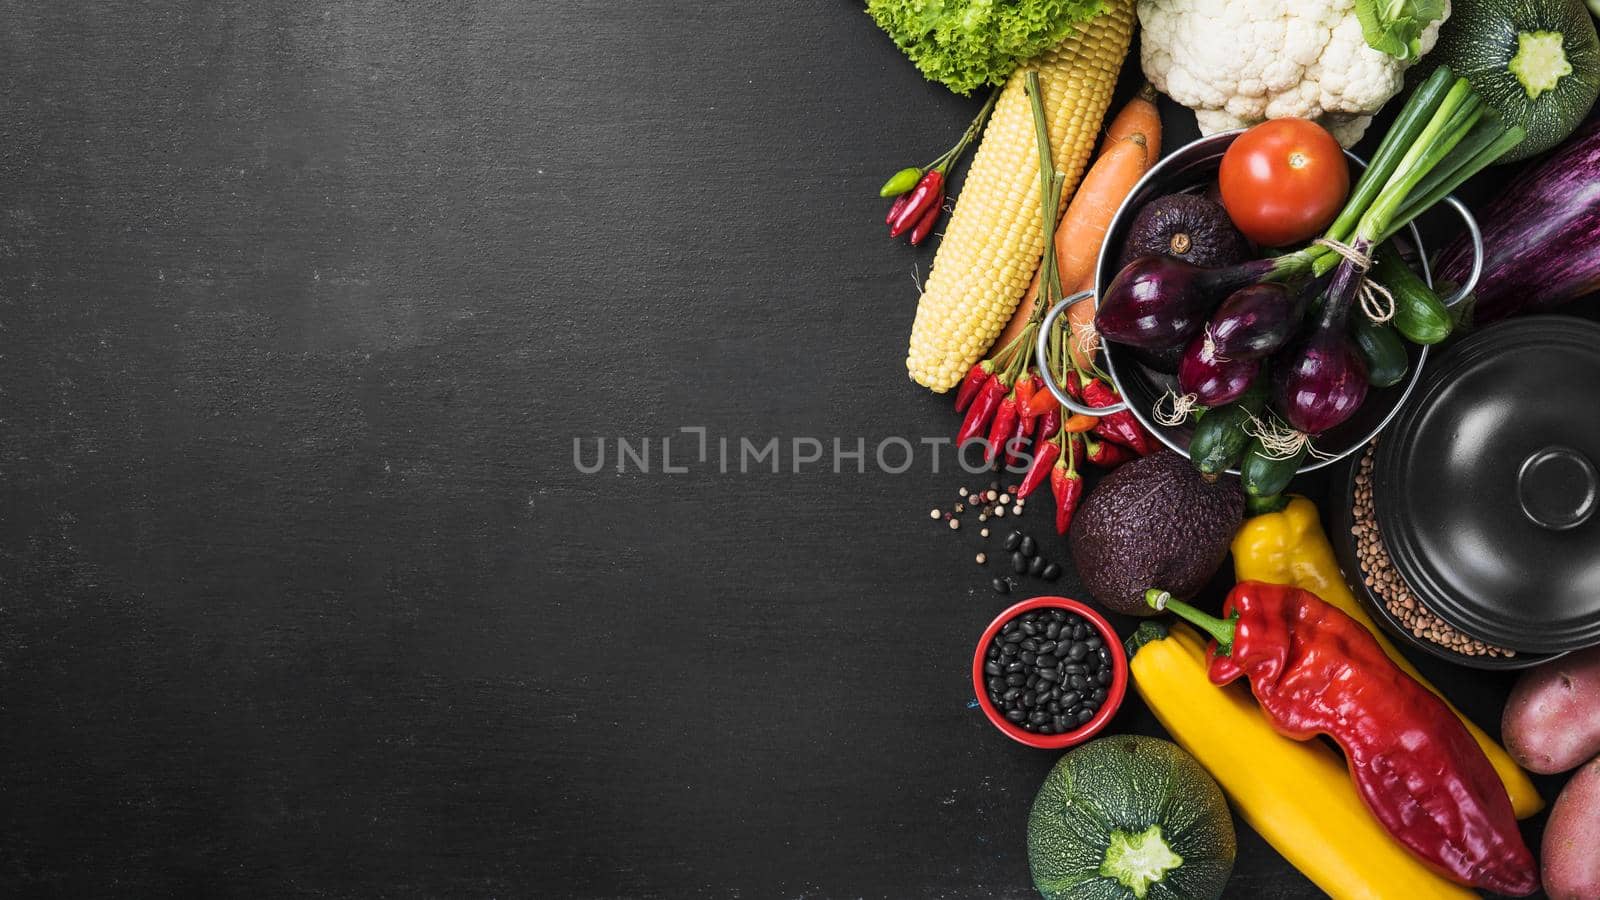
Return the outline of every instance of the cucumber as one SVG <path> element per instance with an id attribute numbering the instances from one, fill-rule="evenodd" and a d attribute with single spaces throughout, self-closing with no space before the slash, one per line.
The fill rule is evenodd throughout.
<path id="1" fill-rule="evenodd" d="M 1394 327 L 1386 323 L 1381 325 L 1371 322 L 1359 309 L 1352 313 L 1352 336 L 1368 370 L 1368 381 L 1372 386 L 1381 388 L 1393 386 L 1405 378 L 1409 365 L 1409 356 L 1405 345 Z"/>
<path id="2" fill-rule="evenodd" d="M 1397 252 L 1384 252 L 1377 261 L 1372 273 L 1375 279 L 1390 290 L 1395 300 L 1394 326 L 1405 338 L 1413 343 L 1424 345 L 1436 344 L 1448 337 L 1452 329 L 1451 315 L 1436 293 L 1406 265 Z"/>
<path id="3" fill-rule="evenodd" d="M 1283 493 L 1296 473 L 1306 453 L 1305 447 L 1297 455 L 1284 459 L 1273 459 L 1267 456 L 1259 441 L 1255 440 L 1241 465 L 1241 478 L 1246 494 L 1247 501 L 1252 498 L 1260 499 L 1272 497 Z"/>
<path id="4" fill-rule="evenodd" d="M 1217 475 L 1237 465 L 1250 444 L 1251 438 L 1244 428 L 1265 406 L 1267 391 L 1263 379 L 1259 379 L 1234 402 L 1209 410 L 1196 426 L 1189 447 L 1190 457 L 1200 472 L 1207 475 Z"/>
<path id="5" fill-rule="evenodd" d="M 1246 513 L 1250 516 L 1257 516 L 1281 511 L 1287 506 L 1289 499 L 1286 495 L 1279 494 L 1262 497 L 1247 495 L 1246 502 Z"/>

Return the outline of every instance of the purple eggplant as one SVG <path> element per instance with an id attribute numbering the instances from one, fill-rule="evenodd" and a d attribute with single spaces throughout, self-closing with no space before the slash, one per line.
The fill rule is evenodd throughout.
<path id="1" fill-rule="evenodd" d="M 1323 298 L 1321 310 L 1300 339 L 1290 344 L 1274 359 L 1272 404 L 1288 425 L 1307 435 L 1318 435 L 1344 422 L 1360 407 L 1366 396 L 1369 384 L 1366 365 L 1349 334 L 1348 319 L 1361 273 L 1346 262 L 1339 267 Z"/>
<path id="2" fill-rule="evenodd" d="M 1220 299 L 1235 289 L 1261 280 L 1275 270 L 1274 260 L 1256 260 L 1224 268 L 1211 269 L 1160 256 L 1138 257 L 1122 269 L 1106 291 L 1095 318 L 1096 328 L 1105 339 L 1151 351 L 1184 346 L 1201 328 Z"/>
<path id="3" fill-rule="evenodd" d="M 1244 287 L 1230 295 L 1211 318 L 1208 329 L 1217 354 L 1230 359 L 1257 359 L 1272 354 L 1293 337 L 1298 328 L 1309 300 L 1304 292 L 1291 292 L 1279 283 L 1264 283 Z"/>
<path id="4" fill-rule="evenodd" d="M 1262 365 L 1260 359 L 1231 359 L 1217 353 L 1211 342 L 1203 332 L 1192 339 L 1186 348 L 1178 369 L 1178 387 L 1183 394 L 1190 395 L 1202 406 L 1213 407 L 1229 403 L 1241 396 L 1256 378 Z"/>
<path id="5" fill-rule="evenodd" d="M 1600 122 L 1592 121 L 1564 144 L 1515 179 L 1477 217 L 1482 228 L 1485 251 L 1484 269 L 1473 294 L 1472 321 L 1480 325 L 1518 314 L 1543 311 L 1600 290 L 1600 190 Z M 1437 261 L 1436 278 L 1461 285 L 1471 273 L 1473 251 L 1465 235 L 1445 250 Z"/>

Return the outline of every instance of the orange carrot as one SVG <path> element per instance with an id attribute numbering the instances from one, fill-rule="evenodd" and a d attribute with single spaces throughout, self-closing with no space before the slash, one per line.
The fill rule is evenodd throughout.
<path id="1" fill-rule="evenodd" d="M 1112 217 L 1152 161 L 1147 155 L 1147 139 L 1140 133 L 1110 146 L 1098 158 L 1083 179 L 1056 231 L 1054 241 L 1062 287 L 1066 290 L 1086 282 L 1092 287 L 1096 262 Z M 1032 313 L 1039 293 L 1039 276 L 1038 272 L 1012 319 L 993 346 L 1004 347 L 1022 330 Z M 1092 315 L 1094 304 L 1086 302 L 1074 306 L 1075 320 Z"/>
<path id="2" fill-rule="evenodd" d="M 1137 133 L 1144 135 L 1146 141 L 1147 157 L 1151 164 L 1160 157 L 1162 129 L 1158 107 L 1155 102 L 1157 94 L 1153 86 L 1146 82 L 1140 90 L 1119 112 L 1108 127 L 1102 147 L 1102 153 L 1120 141 L 1128 138 Z"/>

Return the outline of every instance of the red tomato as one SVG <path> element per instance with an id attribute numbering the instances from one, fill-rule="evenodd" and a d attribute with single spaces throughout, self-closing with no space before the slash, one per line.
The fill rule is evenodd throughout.
<path id="1" fill-rule="evenodd" d="M 1223 157 L 1219 173 L 1220 198 L 1230 217 L 1243 234 L 1264 247 L 1283 247 L 1319 236 L 1335 219 L 1345 203 L 1350 187 L 1349 165 L 1338 142 L 1323 127 L 1305 119 L 1285 118 L 1264 122 L 1237 136 Z"/>

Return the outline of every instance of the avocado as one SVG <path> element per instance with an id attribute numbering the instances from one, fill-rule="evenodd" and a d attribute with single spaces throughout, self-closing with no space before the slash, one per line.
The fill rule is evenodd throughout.
<path id="1" fill-rule="evenodd" d="M 1248 243 L 1237 229 L 1220 203 L 1202 196 L 1181 193 L 1159 197 L 1143 206 L 1129 227 L 1120 262 L 1125 265 L 1133 259 L 1145 255 L 1161 255 L 1209 268 L 1232 265 L 1248 259 Z"/>
<path id="2" fill-rule="evenodd" d="M 1094 599 L 1115 612 L 1142 617 L 1157 614 L 1142 600 L 1145 589 L 1159 587 L 1186 601 L 1205 586 L 1227 558 L 1231 541 L 1242 523 L 1245 499 L 1238 477 L 1227 475 L 1208 480 L 1189 461 L 1168 450 L 1121 465 L 1098 484 L 1086 498 L 1070 528 L 1069 544 L 1077 572 Z"/>

